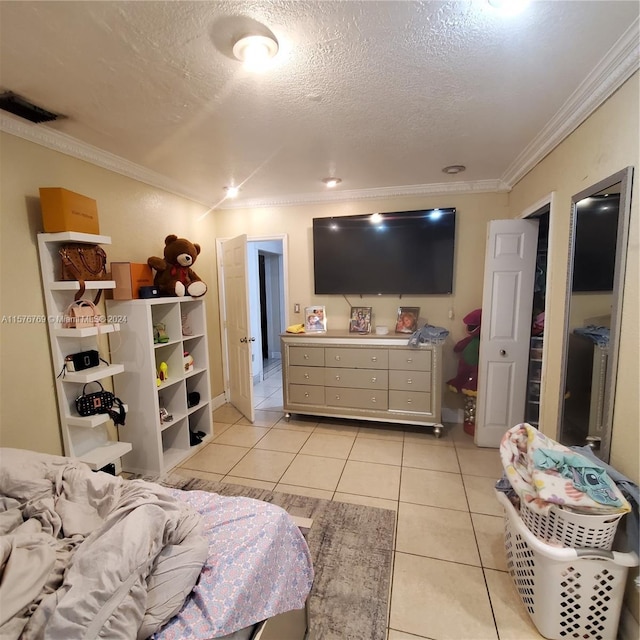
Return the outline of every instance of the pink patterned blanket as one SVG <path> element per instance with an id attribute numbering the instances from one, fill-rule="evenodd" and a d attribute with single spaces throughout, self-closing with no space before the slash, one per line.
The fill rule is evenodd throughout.
<path id="1" fill-rule="evenodd" d="M 264 502 L 244 497 L 226 497 L 207 492 L 170 489 L 170 494 L 187 503 L 201 515 L 204 522 L 204 532 L 209 544 L 209 555 L 197 583 L 178 615 L 153 636 L 157 640 L 199 640 L 220 637 L 286 611 L 303 608 L 313 581 L 313 568 L 307 544 L 295 523 L 281 507 Z"/>

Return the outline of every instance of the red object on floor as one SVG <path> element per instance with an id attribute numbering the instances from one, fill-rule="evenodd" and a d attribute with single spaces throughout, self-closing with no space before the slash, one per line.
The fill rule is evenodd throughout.
<path id="1" fill-rule="evenodd" d="M 474 436 L 475 432 L 475 423 L 465 421 L 463 424 L 463 430 L 468 434 L 472 436 Z"/>

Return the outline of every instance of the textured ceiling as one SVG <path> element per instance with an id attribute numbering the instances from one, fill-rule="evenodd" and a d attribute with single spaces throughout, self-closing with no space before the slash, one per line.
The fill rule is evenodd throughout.
<path id="1" fill-rule="evenodd" d="M 363 193 L 444 183 L 510 180 L 522 153 L 545 128 L 630 27 L 638 31 L 638 1 L 534 1 L 519 16 L 503 17 L 482 0 L 446 2 L 368 1 L 223 2 L 0 2 L 0 86 L 67 117 L 50 124 L 29 125 L 60 133 L 139 166 L 183 192 L 212 205 L 222 200 L 225 184 L 241 185 L 240 200 L 274 202 L 323 194 L 322 177 L 337 174 L 343 181 L 338 190 Z M 265 25 L 279 41 L 280 51 L 271 69 L 258 75 L 245 71 L 230 53 L 234 39 Z M 466 164 L 467 172 L 447 177 L 440 169 L 449 164 Z"/>

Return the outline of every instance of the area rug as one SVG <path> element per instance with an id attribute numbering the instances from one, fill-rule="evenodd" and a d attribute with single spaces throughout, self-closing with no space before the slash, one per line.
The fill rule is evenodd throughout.
<path id="1" fill-rule="evenodd" d="M 144 478 L 166 486 L 179 489 L 208 491 L 227 496 L 243 496 L 276 504 L 292 515 L 313 519 L 313 524 L 306 537 L 314 563 L 315 579 L 309 599 L 309 625 L 308 640 L 384 640 L 386 636 L 395 524 L 395 511 L 282 493 L 188 477 L 175 473 L 159 478 Z"/>

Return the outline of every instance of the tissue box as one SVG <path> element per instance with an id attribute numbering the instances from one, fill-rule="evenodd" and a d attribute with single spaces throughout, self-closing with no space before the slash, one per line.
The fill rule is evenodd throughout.
<path id="1" fill-rule="evenodd" d="M 97 204 L 95 200 L 83 195 L 58 187 L 39 188 L 40 195 L 43 225 L 44 231 L 50 233 L 72 231 L 99 235 L 99 226 Z"/>
<path id="2" fill-rule="evenodd" d="M 113 300 L 127 300 L 140 298 L 140 287 L 150 286 L 153 285 L 153 274 L 151 268 L 145 263 L 117 262 L 111 262 L 111 268 L 112 278 L 116 284 L 113 294 Z"/>

